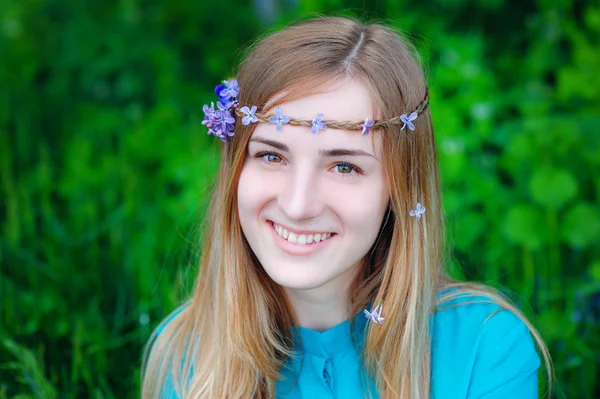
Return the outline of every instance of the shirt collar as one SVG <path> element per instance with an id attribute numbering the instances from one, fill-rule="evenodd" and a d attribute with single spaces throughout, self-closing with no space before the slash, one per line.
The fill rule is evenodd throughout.
<path id="1" fill-rule="evenodd" d="M 350 328 L 350 319 L 346 320 L 331 328 L 322 332 L 303 327 L 298 327 L 298 331 L 302 342 L 302 350 L 304 353 L 318 356 L 326 358 L 331 358 L 338 354 L 354 349 L 356 344 L 360 349 L 363 344 L 365 329 L 368 321 L 362 311 L 353 317 L 354 321 L 353 333 L 356 343 L 353 343 Z M 301 348 L 295 328 L 292 328 L 295 343 L 297 348 Z"/>

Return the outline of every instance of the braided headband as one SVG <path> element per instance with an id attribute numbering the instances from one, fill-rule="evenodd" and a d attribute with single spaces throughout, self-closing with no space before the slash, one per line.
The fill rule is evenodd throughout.
<path id="1" fill-rule="evenodd" d="M 429 101 L 429 93 L 427 89 L 424 98 L 414 111 L 400 115 L 384 121 L 371 120 L 367 117 L 364 122 L 322 120 L 325 114 L 319 113 L 311 120 L 297 119 L 284 114 L 280 107 L 274 107 L 275 114 L 264 114 L 256 113 L 258 106 L 239 106 L 238 99 L 240 89 L 237 80 L 232 79 L 224 81 L 215 88 L 215 94 L 219 97 L 216 110 L 214 103 L 204 105 L 203 110 L 205 115 L 202 124 L 208 127 L 208 134 L 218 137 L 224 142 L 233 137 L 236 120 L 233 115 L 240 117 L 243 125 L 259 122 L 275 124 L 278 132 L 282 132 L 283 124 L 310 127 L 313 134 L 328 128 L 359 131 L 364 135 L 369 133 L 370 129 L 377 129 L 402 124 L 401 131 L 406 127 L 411 130 L 416 130 L 413 121 L 427 108 Z"/>

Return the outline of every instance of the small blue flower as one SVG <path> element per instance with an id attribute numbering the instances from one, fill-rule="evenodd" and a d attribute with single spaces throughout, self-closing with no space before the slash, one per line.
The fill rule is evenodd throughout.
<path id="1" fill-rule="evenodd" d="M 223 97 L 219 94 L 224 90 L 228 88 L 223 84 L 220 84 L 215 87 L 215 93 L 219 98 Z"/>
<path id="2" fill-rule="evenodd" d="M 410 130 L 414 131 L 415 129 L 415 125 L 411 122 L 417 119 L 418 115 L 416 112 L 412 112 L 411 114 L 407 116 L 407 114 L 402 114 L 400 117 L 401 121 L 404 123 L 400 130 L 403 130 L 407 125 Z"/>
<path id="3" fill-rule="evenodd" d="M 281 132 L 283 127 L 283 123 L 289 123 L 291 119 L 290 116 L 284 115 L 283 116 L 283 112 L 279 106 L 275 108 L 275 110 L 276 116 L 272 117 L 269 118 L 269 123 L 277 125 L 276 130 L 277 132 Z"/>
<path id="4" fill-rule="evenodd" d="M 256 106 L 252 106 L 250 110 L 246 105 L 239 110 L 242 112 L 247 115 L 242 118 L 242 124 L 246 126 L 253 122 L 257 122 L 258 118 L 253 114 L 256 112 L 257 108 Z"/>
<path id="5" fill-rule="evenodd" d="M 320 112 L 312 121 L 312 125 L 311 130 L 312 134 L 316 134 L 319 130 L 324 130 L 328 127 L 327 126 L 322 120 L 324 115 Z"/>
<path id="6" fill-rule="evenodd" d="M 233 79 L 229 81 L 223 81 L 223 85 L 226 87 L 218 93 L 218 96 L 222 99 L 228 100 L 232 98 L 236 98 L 238 97 L 240 88 L 239 89 L 238 81 L 234 79 Z"/>
<path id="7" fill-rule="evenodd" d="M 416 217 L 417 220 L 419 220 L 426 210 L 421 204 L 422 203 L 417 203 L 416 208 L 415 210 L 410 210 L 409 215 L 415 217 Z"/>
<path id="8" fill-rule="evenodd" d="M 361 132 L 361 134 L 366 135 L 368 134 L 370 130 L 368 129 L 374 125 L 374 120 L 369 120 L 369 118 L 366 118 L 364 123 L 359 125 L 360 126 L 363 128 Z"/>

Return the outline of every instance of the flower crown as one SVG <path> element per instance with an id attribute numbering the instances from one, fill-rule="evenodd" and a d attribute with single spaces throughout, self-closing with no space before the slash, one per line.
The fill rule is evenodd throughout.
<path id="1" fill-rule="evenodd" d="M 274 107 L 275 114 L 266 115 L 257 113 L 257 105 L 240 107 L 238 100 L 240 88 L 236 79 L 225 80 L 215 88 L 215 94 L 219 97 L 216 110 L 214 103 L 204 105 L 203 110 L 205 115 L 202 124 L 208 127 L 208 134 L 218 137 L 224 142 L 234 137 L 236 118 L 233 116 L 238 116 L 241 120 L 243 125 L 260 122 L 275 124 L 278 132 L 282 132 L 283 124 L 310 127 L 313 134 L 328 128 L 359 131 L 364 135 L 373 130 L 394 125 L 402 125 L 401 130 L 407 127 L 411 130 L 416 130 L 413 121 L 428 107 L 429 99 L 429 94 L 427 89 L 424 98 L 414 111 L 383 121 L 377 121 L 366 118 L 364 122 L 322 120 L 325 114 L 319 113 L 311 120 L 297 119 L 284 114 L 280 107 Z"/>

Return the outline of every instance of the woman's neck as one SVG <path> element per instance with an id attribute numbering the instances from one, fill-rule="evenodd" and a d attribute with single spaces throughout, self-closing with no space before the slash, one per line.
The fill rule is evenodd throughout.
<path id="1" fill-rule="evenodd" d="M 298 289 L 284 288 L 286 294 L 295 314 L 295 325 L 321 332 L 331 328 L 350 318 L 350 288 L 355 276 L 354 271 L 344 276 L 340 276 L 336 279 L 316 288 L 302 290 Z"/>

